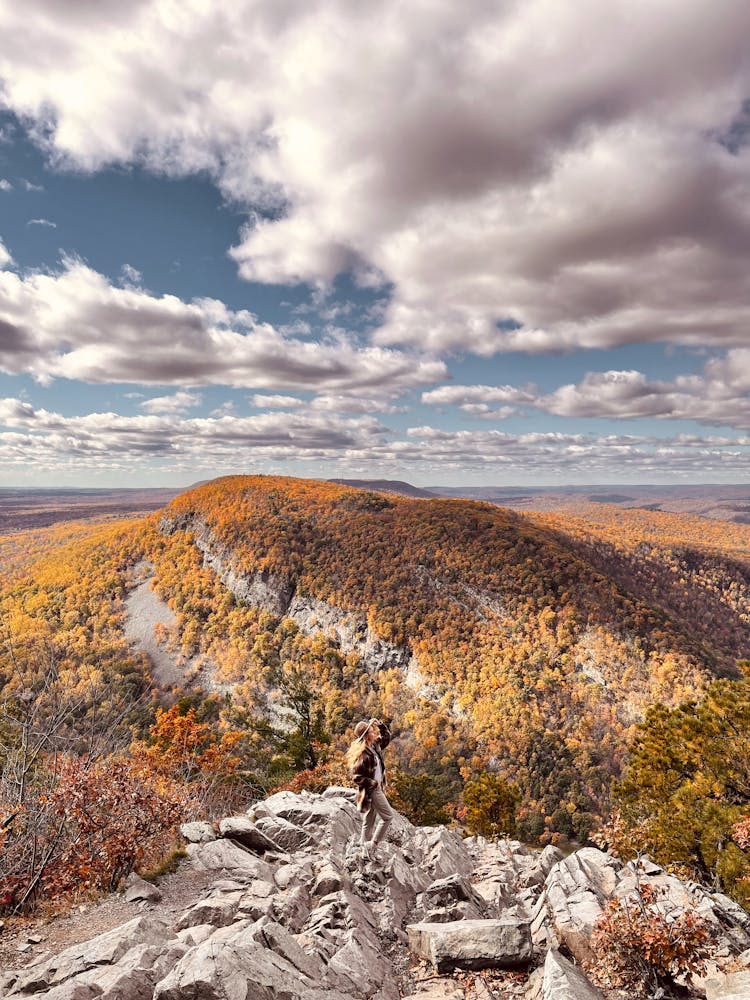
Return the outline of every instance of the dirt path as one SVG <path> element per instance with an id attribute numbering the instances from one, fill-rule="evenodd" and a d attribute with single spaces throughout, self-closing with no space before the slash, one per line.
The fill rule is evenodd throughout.
<path id="1" fill-rule="evenodd" d="M 65 914 L 24 918 L 7 918 L 0 933 L 0 972 L 24 967 L 44 955 L 53 956 L 72 946 L 112 929 L 140 914 L 152 909 L 161 916 L 175 916 L 204 895 L 207 888 L 215 878 L 215 873 L 196 870 L 189 859 L 184 859 L 176 871 L 163 876 L 155 883 L 162 893 L 162 900 L 154 906 L 143 903 L 129 903 L 119 894 L 106 897 L 102 901 L 74 906 Z"/>

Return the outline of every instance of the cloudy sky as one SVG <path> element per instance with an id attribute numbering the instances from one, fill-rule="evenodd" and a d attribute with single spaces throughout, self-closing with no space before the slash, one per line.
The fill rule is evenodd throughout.
<path id="1" fill-rule="evenodd" d="M 3 485 L 178 485 L 227 472 L 278 472 L 314 476 L 388 477 L 442 485 L 750 481 L 750 4 L 745 0 L 521 0 L 382 0 L 365 4 L 342 0 L 25 0 L 0 0 L 0 465 Z"/>

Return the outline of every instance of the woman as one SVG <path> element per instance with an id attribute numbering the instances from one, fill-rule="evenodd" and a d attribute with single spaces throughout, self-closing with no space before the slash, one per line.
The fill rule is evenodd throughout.
<path id="1" fill-rule="evenodd" d="M 394 816 L 394 811 L 388 802 L 383 790 L 386 786 L 385 767 L 382 751 L 390 743 L 391 735 L 388 726 L 376 718 L 360 721 L 355 728 L 355 738 L 347 754 L 347 760 L 354 782 L 358 788 L 357 807 L 362 814 L 362 827 L 360 845 L 362 859 L 373 860 L 376 856 L 379 844 L 383 841 Z M 381 820 L 377 832 L 373 833 L 377 817 Z"/>

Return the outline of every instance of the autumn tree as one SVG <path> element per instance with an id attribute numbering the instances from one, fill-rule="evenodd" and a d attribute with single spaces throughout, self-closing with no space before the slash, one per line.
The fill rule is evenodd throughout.
<path id="1" fill-rule="evenodd" d="M 495 840 L 500 838 L 513 836 L 515 832 L 515 812 L 520 799 L 519 789 L 495 773 L 487 772 L 477 776 L 466 783 L 463 794 L 465 809 L 465 824 L 471 832 Z"/>

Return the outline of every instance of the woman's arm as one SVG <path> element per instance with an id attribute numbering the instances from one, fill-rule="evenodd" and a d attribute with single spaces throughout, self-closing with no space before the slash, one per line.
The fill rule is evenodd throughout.
<path id="1" fill-rule="evenodd" d="M 381 750 L 385 749 L 391 741 L 391 733 L 389 727 L 385 722 L 379 721 L 380 739 L 380 746 Z"/>

